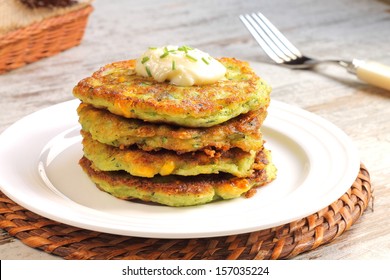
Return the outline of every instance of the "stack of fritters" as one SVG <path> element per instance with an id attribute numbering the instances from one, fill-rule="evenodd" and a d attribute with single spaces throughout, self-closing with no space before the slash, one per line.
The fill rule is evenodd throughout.
<path id="1" fill-rule="evenodd" d="M 135 199 L 173 206 L 187 206 L 207 203 L 215 200 L 236 198 L 257 187 L 272 181 L 276 175 L 276 170 L 271 161 L 270 152 L 264 148 L 260 128 L 266 116 L 269 103 L 270 87 L 254 73 L 247 63 L 231 58 L 218 59 L 227 69 L 225 79 L 209 85 L 185 87 L 175 86 L 167 82 L 159 83 L 150 78 L 135 75 L 135 60 L 118 62 L 107 65 L 89 77 L 80 81 L 73 91 L 74 95 L 82 101 L 78 109 L 79 119 L 82 129 L 84 157 L 79 162 L 86 173 L 99 188 L 120 199 Z"/>

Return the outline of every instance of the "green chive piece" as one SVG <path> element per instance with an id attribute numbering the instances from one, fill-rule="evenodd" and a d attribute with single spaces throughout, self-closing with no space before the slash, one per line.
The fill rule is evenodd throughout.
<path id="1" fill-rule="evenodd" d="M 209 62 L 203 57 L 202 56 L 202 60 L 205 64 L 209 65 Z"/>
<path id="2" fill-rule="evenodd" d="M 150 58 L 148 57 L 143 57 L 141 63 L 143 64 L 147 62 L 147 60 L 148 62 Z"/>
<path id="3" fill-rule="evenodd" d="M 193 49 L 184 45 L 180 47 L 179 46 L 178 50 L 183 51 L 187 54 L 188 52 L 188 50 L 192 50 Z"/>
<path id="4" fill-rule="evenodd" d="M 152 77 L 152 75 L 149 67 L 147 65 L 145 68 L 147 73 L 149 77 Z"/>
<path id="5" fill-rule="evenodd" d="M 149 47 L 150 50 L 156 50 L 158 48 L 156 47 Z"/>
<path id="6" fill-rule="evenodd" d="M 192 61 L 195 62 L 197 62 L 197 59 L 192 56 L 188 54 L 186 54 L 186 57 Z"/>
<path id="7" fill-rule="evenodd" d="M 176 64 L 174 60 L 172 62 L 172 70 L 176 70 Z"/>
<path id="8" fill-rule="evenodd" d="M 188 50 L 193 50 L 193 48 L 185 45 L 182 47 Z"/>
<path id="9" fill-rule="evenodd" d="M 164 58 L 170 54 L 168 52 L 164 52 L 160 57 L 160 58 Z"/>

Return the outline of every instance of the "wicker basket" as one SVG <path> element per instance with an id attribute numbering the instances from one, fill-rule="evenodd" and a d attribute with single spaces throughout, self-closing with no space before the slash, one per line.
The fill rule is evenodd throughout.
<path id="1" fill-rule="evenodd" d="M 49 57 L 79 44 L 83 36 L 89 14 L 93 11 L 91 4 L 80 9 L 58 16 L 46 19 L 28 26 L 8 33 L 0 37 L 0 74 L 38 60 L 42 58 Z"/>

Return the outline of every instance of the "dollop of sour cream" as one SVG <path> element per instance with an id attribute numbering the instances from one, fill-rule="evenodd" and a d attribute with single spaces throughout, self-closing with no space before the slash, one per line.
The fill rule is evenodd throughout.
<path id="1" fill-rule="evenodd" d="M 170 45 L 168 46 L 160 47 L 156 48 L 152 47 L 142 54 L 136 61 L 136 67 L 135 69 L 137 74 L 146 77 L 153 77 L 156 81 L 161 82 L 168 81 L 172 84 L 180 86 L 186 86 L 212 84 L 224 78 L 227 69 L 217 60 L 213 58 L 208 54 L 197 49 L 186 46 L 174 46 Z"/>

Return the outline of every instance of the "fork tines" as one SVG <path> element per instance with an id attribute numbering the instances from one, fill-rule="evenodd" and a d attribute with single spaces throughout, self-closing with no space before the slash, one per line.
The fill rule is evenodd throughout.
<path id="1" fill-rule="evenodd" d="M 258 43 L 263 49 L 269 57 L 277 63 L 288 62 L 302 57 L 302 55 L 298 49 L 262 14 L 260 13 L 252 13 L 251 15 L 247 14 L 238 16 L 240 19 Z"/>

